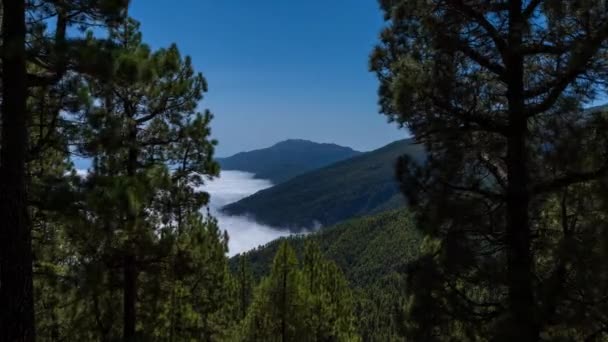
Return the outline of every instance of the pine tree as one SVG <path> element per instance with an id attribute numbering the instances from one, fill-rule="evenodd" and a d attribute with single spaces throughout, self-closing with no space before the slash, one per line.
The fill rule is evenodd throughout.
<path id="1" fill-rule="evenodd" d="M 352 294 L 348 284 L 341 270 L 332 262 L 325 259 L 316 243 L 312 241 L 307 241 L 304 251 L 302 269 L 305 305 L 302 309 L 306 326 L 306 334 L 309 341 L 331 341 L 335 340 L 344 341 L 356 339 L 355 327 L 354 306 Z"/>
<path id="2" fill-rule="evenodd" d="M 406 298 L 407 298 L 405 277 L 401 274 L 397 273 L 392 274 L 377 280 L 374 284 L 362 289 L 356 289 L 354 296 L 356 299 L 355 306 L 355 310 L 357 329 L 363 341 L 403 341 L 405 333 L 402 329 Z"/>
<path id="3" fill-rule="evenodd" d="M 262 340 L 273 341 L 296 341 L 302 337 L 297 335 L 298 327 L 301 323 L 298 315 L 300 311 L 301 299 L 299 286 L 300 278 L 297 259 L 294 251 L 285 241 L 279 248 L 274 259 L 270 276 L 262 280 L 256 289 L 253 302 L 244 323 L 244 341 L 258 341 Z"/>
<path id="4" fill-rule="evenodd" d="M 235 290 L 225 254 L 227 250 L 227 241 L 218 228 L 214 220 L 203 220 L 199 217 L 191 217 L 179 236 L 173 236 L 177 240 L 169 242 L 173 245 L 172 255 L 163 263 L 157 263 L 141 275 L 142 292 L 140 323 L 142 327 L 142 338 L 149 340 L 159 340 L 180 341 L 185 340 L 208 341 L 225 341 L 236 324 Z"/>
<path id="5" fill-rule="evenodd" d="M 354 304 L 352 294 L 340 269 L 333 263 L 326 260 L 313 242 L 306 245 L 301 269 L 299 265 L 294 251 L 285 240 L 280 246 L 275 256 L 270 275 L 262 280 L 255 291 L 254 298 L 243 324 L 242 340 L 251 341 L 357 341 L 358 337 L 355 330 Z"/>
<path id="6" fill-rule="evenodd" d="M 179 333 L 209 340 L 214 325 L 226 326 L 215 321 L 219 303 L 226 299 L 224 292 L 230 287 L 225 257 L 225 239 L 211 221 L 205 223 L 199 211 L 207 202 L 209 196 L 198 189 L 205 178 L 217 175 L 218 167 L 212 159 L 215 142 L 209 138 L 211 113 L 196 113 L 196 107 L 207 87 L 203 76 L 194 72 L 189 58 L 182 58 L 176 46 L 154 52 L 142 43 L 137 22 L 130 20 L 111 31 L 110 41 L 116 46 L 112 59 L 115 63 L 111 78 L 88 78 L 91 96 L 90 107 L 82 114 L 81 153 L 93 159 L 92 171 L 85 183 L 86 198 L 82 215 L 83 225 L 98 230 L 104 245 L 102 250 L 95 251 L 104 273 L 111 275 L 111 270 L 121 270 L 122 314 L 123 339 L 128 341 L 153 336 L 157 317 L 145 316 L 139 320 L 138 307 L 170 315 L 169 331 L 180 324 Z M 164 295 L 173 286 L 175 292 L 168 296 L 174 302 L 168 303 L 148 294 Z M 182 316 L 179 323 L 173 319 L 183 313 L 186 306 L 191 306 L 189 317 Z M 190 269 L 180 263 L 193 263 L 200 266 Z M 151 298 L 149 303 L 138 303 L 137 298 Z M 205 266 L 207 273 L 201 275 Z"/>
<path id="7" fill-rule="evenodd" d="M 279 249 L 274 261 L 269 284 L 269 295 L 276 300 L 276 305 L 272 307 L 272 315 L 276 317 L 277 331 L 281 341 L 287 341 L 295 339 L 296 327 L 298 323 L 297 316 L 298 310 L 300 305 L 299 300 L 298 281 L 299 283 L 298 263 L 294 251 L 289 245 L 285 243 Z"/>
<path id="8" fill-rule="evenodd" d="M 92 1 L 84 4 L 80 1 L 7 1 L 2 1 L 2 103 L 1 114 L 2 130 L 0 160 L 0 220 L 2 224 L 0 232 L 0 305 L 3 309 L 0 315 L 0 340 L 11 340 L 30 341 L 35 339 L 32 264 L 31 218 L 28 212 L 29 203 L 27 161 L 36 155 L 35 150 L 30 152 L 28 127 L 32 118 L 28 108 L 28 91 L 36 92 L 36 88 L 58 84 L 69 71 L 80 66 L 77 59 L 71 58 L 80 51 L 82 39 L 68 36 L 68 28 L 77 24 L 84 28 L 90 24 L 109 23 L 119 18 L 125 5 L 124 1 Z M 55 31 L 50 38 L 44 24 L 54 21 L 50 17 L 55 19 Z"/>
<path id="9" fill-rule="evenodd" d="M 605 288 L 605 272 L 587 273 L 588 268 L 601 253 L 597 243 L 606 239 L 597 228 L 605 225 L 595 214 L 601 206 L 598 193 L 591 191 L 592 198 L 584 199 L 578 196 L 583 189 L 597 189 L 608 171 L 604 115 L 581 109 L 600 96 L 608 68 L 604 57 L 608 47 L 608 17 L 602 3 L 591 1 L 380 1 L 388 24 L 381 36 L 381 44 L 372 55 L 371 66 L 380 80 L 380 103 L 383 113 L 407 127 L 428 150 L 428 160 L 422 167 L 404 158 L 398 163 L 397 175 L 412 206 L 418 208 L 418 224 L 430 235 L 425 244 L 426 255 L 415 264 L 408 280 L 410 293 L 408 326 L 410 337 L 420 340 L 502 340 L 537 341 L 543 336 L 555 334 L 583 340 L 604 335 L 604 314 L 595 314 L 584 322 L 574 318 L 572 305 L 586 312 L 605 312 L 597 293 Z"/>
<path id="10" fill-rule="evenodd" d="M 238 302 L 239 318 L 243 320 L 246 316 L 247 312 L 253 298 L 254 282 L 253 274 L 252 274 L 249 263 L 247 259 L 243 254 L 238 257 L 238 268 L 235 275 L 236 279 L 237 292 L 238 298 Z"/>

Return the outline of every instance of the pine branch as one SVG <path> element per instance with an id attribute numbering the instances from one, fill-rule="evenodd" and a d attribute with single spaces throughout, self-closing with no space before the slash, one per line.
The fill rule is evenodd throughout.
<path id="1" fill-rule="evenodd" d="M 534 44 L 524 44 L 521 48 L 521 53 L 524 55 L 544 54 L 561 55 L 566 53 L 572 49 L 573 44 L 561 45 L 551 45 L 544 43 L 536 43 Z"/>
<path id="2" fill-rule="evenodd" d="M 475 194 L 492 200 L 504 200 L 504 195 L 490 191 L 479 188 L 481 187 L 470 185 L 472 186 L 456 185 L 444 181 L 440 181 L 441 184 L 455 191 Z"/>
<path id="3" fill-rule="evenodd" d="M 502 64 L 495 62 L 491 61 L 487 56 L 483 55 L 474 49 L 470 47 L 468 43 L 462 40 L 459 40 L 456 45 L 456 48 L 478 64 L 483 67 L 496 74 L 501 80 L 505 80 L 505 68 Z M 451 40 L 446 35 L 446 40 L 449 41 Z"/>
<path id="4" fill-rule="evenodd" d="M 500 33 L 497 29 L 482 13 L 478 12 L 471 7 L 466 5 L 462 0 L 456 1 L 451 1 L 451 5 L 458 11 L 465 15 L 474 21 L 482 27 L 489 35 L 499 51 L 503 57 L 506 56 L 507 49 L 507 45 L 505 40 L 501 37 Z"/>
<path id="5" fill-rule="evenodd" d="M 573 53 L 568 64 L 567 69 L 555 78 L 553 82 L 548 82 L 546 86 L 534 92 L 541 94 L 546 92 L 548 95 L 543 101 L 536 105 L 527 108 L 527 116 L 531 117 L 544 112 L 552 108 L 563 93 L 575 80 L 586 72 L 588 68 L 588 64 L 596 54 L 600 50 L 608 35 L 608 21 L 602 27 L 598 29 L 594 35 L 580 41 L 572 47 Z"/>
<path id="6" fill-rule="evenodd" d="M 554 179 L 550 181 L 538 184 L 532 187 L 531 194 L 540 194 L 545 193 L 554 192 L 568 186 L 572 185 L 586 182 L 596 180 L 608 174 L 608 162 L 597 170 L 586 172 L 573 172 L 567 173 L 562 177 Z"/>

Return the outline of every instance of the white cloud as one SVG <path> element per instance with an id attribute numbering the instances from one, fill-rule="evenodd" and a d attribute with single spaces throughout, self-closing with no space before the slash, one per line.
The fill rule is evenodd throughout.
<path id="1" fill-rule="evenodd" d="M 89 172 L 87 169 L 76 169 L 76 175 L 80 176 L 78 177 L 83 177 L 83 178 L 88 176 Z"/>
<path id="2" fill-rule="evenodd" d="M 223 214 L 220 210 L 223 206 L 235 202 L 256 192 L 270 187 L 274 184 L 267 180 L 253 178 L 253 174 L 239 171 L 222 171 L 220 177 L 206 183 L 203 189 L 211 195 L 209 207 L 212 215 L 217 218 L 220 228 L 228 232 L 229 238 L 229 257 L 244 252 L 265 244 L 273 240 L 283 236 L 287 236 L 291 234 L 289 230 L 277 228 L 259 224 L 247 216 L 230 216 Z M 81 177 L 86 177 L 89 172 L 84 169 L 76 169 L 76 174 Z"/>
<path id="3" fill-rule="evenodd" d="M 253 178 L 253 174 L 239 171 L 222 171 L 220 177 L 208 182 L 203 188 L 206 191 L 212 195 L 210 206 L 214 209 L 218 209 L 230 203 L 235 202 L 256 192 L 270 187 L 274 184 L 267 180 Z"/>
<path id="4" fill-rule="evenodd" d="M 213 216 L 217 218 L 220 228 L 227 231 L 229 236 L 229 255 L 232 256 L 247 251 L 271 241 L 282 236 L 287 236 L 291 234 L 289 230 L 272 227 L 259 224 L 246 216 L 228 216 L 219 211 L 220 208 L 230 203 L 235 202 L 256 192 L 272 186 L 270 181 L 259 179 L 255 179 L 252 174 L 238 171 L 222 171 L 221 176 L 213 181 L 210 181 L 202 188 L 210 194 L 210 209 Z"/>

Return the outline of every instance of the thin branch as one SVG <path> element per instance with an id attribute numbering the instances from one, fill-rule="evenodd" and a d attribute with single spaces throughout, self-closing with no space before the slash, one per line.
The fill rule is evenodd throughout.
<path id="1" fill-rule="evenodd" d="M 523 12 L 523 16 L 525 19 L 529 19 L 532 14 L 533 14 L 537 7 L 541 4 L 543 0 L 532 0 L 524 10 Z"/>
<path id="2" fill-rule="evenodd" d="M 495 27 L 483 14 L 478 12 L 471 7 L 464 4 L 465 3 L 461 0 L 457 1 L 452 2 L 455 9 L 472 19 L 484 29 L 489 35 L 503 57 L 505 59 L 507 48 L 506 42 Z"/>
<path id="3" fill-rule="evenodd" d="M 561 189 L 570 185 L 596 180 L 608 174 L 608 163 L 598 169 L 593 171 L 585 172 L 575 172 L 567 173 L 563 176 L 559 178 L 554 179 L 550 181 L 538 184 L 532 187 L 531 194 L 540 194 L 544 193 L 553 192 Z"/>
<path id="4" fill-rule="evenodd" d="M 522 45 L 521 50 L 522 55 L 544 54 L 561 55 L 571 50 L 573 44 L 563 45 L 551 45 L 544 43 L 536 43 L 534 44 L 526 44 Z"/>
<path id="5" fill-rule="evenodd" d="M 499 76 L 499 80 L 500 79 L 504 81 L 506 79 L 505 76 L 506 71 L 504 66 L 498 63 L 491 61 L 488 57 L 481 54 L 474 49 L 469 46 L 465 41 L 460 40 L 455 47 L 478 64 L 483 67 L 484 67 Z"/>
<path id="6" fill-rule="evenodd" d="M 446 186 L 455 191 L 471 193 L 482 196 L 488 198 L 492 200 L 503 200 L 504 196 L 498 193 L 496 193 L 486 190 L 484 190 L 478 187 L 472 186 L 455 185 L 444 181 L 439 182 L 445 186 Z"/>
<path id="7" fill-rule="evenodd" d="M 598 29 L 595 35 L 580 41 L 572 47 L 573 53 L 571 57 L 566 71 L 556 77 L 554 81 L 547 85 L 547 89 L 548 95 L 541 103 L 527 108 L 527 116 L 530 117 L 546 111 L 553 107 L 556 102 L 569 85 L 577 79 L 581 75 L 587 71 L 587 65 L 600 48 L 605 41 L 608 34 L 608 22 Z"/>

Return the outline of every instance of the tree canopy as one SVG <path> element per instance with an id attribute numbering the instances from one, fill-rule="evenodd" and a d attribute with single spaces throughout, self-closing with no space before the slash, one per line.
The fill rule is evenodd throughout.
<path id="1" fill-rule="evenodd" d="M 604 199 L 601 192 L 607 171 L 606 116 L 601 112 L 589 112 L 582 109 L 604 94 L 608 40 L 607 12 L 600 1 L 396 1 L 381 1 L 387 24 L 371 57 L 371 67 L 380 80 L 380 105 L 383 113 L 408 128 L 418 141 L 425 144 L 429 155 L 425 167 L 418 167 L 403 157 L 396 170 L 404 192 L 418 213 L 418 226 L 427 233 L 426 256 L 418 261 L 408 281 L 412 295 L 407 325 L 410 335 L 425 340 L 516 340 L 535 341 L 541 338 L 591 339 L 606 333 L 604 301 L 596 295 L 606 290 L 605 272 L 587 272 L 605 252 L 605 236 L 601 215 Z"/>

